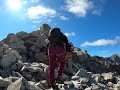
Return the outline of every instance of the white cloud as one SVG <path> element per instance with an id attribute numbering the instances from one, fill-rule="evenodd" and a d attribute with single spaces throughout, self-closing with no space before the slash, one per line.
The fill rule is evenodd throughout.
<path id="1" fill-rule="evenodd" d="M 60 19 L 63 20 L 68 20 L 70 19 L 64 16 L 60 16 Z"/>
<path id="2" fill-rule="evenodd" d="M 75 32 L 70 32 L 72 33 L 66 33 L 64 34 L 68 37 L 75 36 Z"/>
<path id="3" fill-rule="evenodd" d="M 90 42 L 86 41 L 85 43 L 81 44 L 81 47 L 90 46 L 103 46 L 110 45 L 114 45 L 120 42 L 120 37 L 119 36 L 117 37 L 116 38 L 112 40 L 108 39 L 101 39 L 96 41 Z"/>
<path id="4" fill-rule="evenodd" d="M 32 19 L 39 19 L 44 17 L 48 18 L 46 17 L 55 17 L 53 16 L 57 13 L 56 12 L 54 9 L 48 8 L 38 5 L 39 6 L 34 6 L 27 9 L 27 13 L 26 13 L 29 18 Z"/>
<path id="5" fill-rule="evenodd" d="M 93 11 L 92 14 L 96 15 L 101 16 L 102 9 L 97 9 Z"/>
<path id="6" fill-rule="evenodd" d="M 37 3 L 41 0 L 20 0 L 24 3 L 23 4 L 33 3 Z"/>
<path id="7" fill-rule="evenodd" d="M 94 5 L 92 1 L 88 0 L 66 0 L 66 5 L 67 3 L 66 7 L 68 11 L 69 12 L 70 12 L 76 15 L 81 17 L 85 17 L 88 11 L 93 9 Z"/>

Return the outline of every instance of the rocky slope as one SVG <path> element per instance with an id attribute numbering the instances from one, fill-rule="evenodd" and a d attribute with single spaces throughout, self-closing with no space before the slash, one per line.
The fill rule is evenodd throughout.
<path id="1" fill-rule="evenodd" d="M 46 46 L 48 42 L 47 38 L 48 38 L 49 31 L 51 28 L 48 24 L 44 24 L 39 28 L 40 29 L 30 33 L 24 32 L 22 31 L 15 34 L 11 33 L 6 38 L 1 41 L 0 42 L 0 90 L 48 90 L 52 90 L 52 88 L 48 88 L 47 79 L 48 81 L 48 68 L 49 64 L 48 62 L 48 58 L 46 54 Z M 74 73 L 72 76 L 64 72 L 63 75 L 62 79 L 64 80 L 64 84 L 58 84 L 58 87 L 62 90 L 116 90 L 114 89 L 119 90 L 120 88 L 120 77 L 119 75 L 120 71 L 119 69 L 120 55 L 113 56 L 108 58 L 105 58 L 97 56 L 92 57 L 85 51 L 73 46 L 74 53 L 72 58 L 73 62 L 72 64 Z"/>

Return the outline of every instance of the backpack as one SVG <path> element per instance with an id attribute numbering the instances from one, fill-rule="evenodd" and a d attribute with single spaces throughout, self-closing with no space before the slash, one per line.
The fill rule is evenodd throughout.
<path id="1" fill-rule="evenodd" d="M 73 46 L 69 43 L 68 42 L 67 36 L 63 34 L 60 30 L 60 28 L 55 28 L 51 30 L 48 37 L 49 42 L 47 46 L 49 46 L 49 44 L 63 45 L 63 43 L 65 43 L 66 51 L 70 51 L 69 52 L 71 51 L 71 46 Z"/>
<path id="2" fill-rule="evenodd" d="M 59 28 L 55 28 L 50 31 L 48 39 L 51 44 L 54 44 L 52 43 L 57 44 L 58 44 L 62 43 L 62 40 L 63 34 L 60 30 Z"/>

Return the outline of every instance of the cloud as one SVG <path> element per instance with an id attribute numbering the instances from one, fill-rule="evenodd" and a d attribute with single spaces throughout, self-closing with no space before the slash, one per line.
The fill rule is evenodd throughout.
<path id="1" fill-rule="evenodd" d="M 64 16 L 60 16 L 60 19 L 63 20 L 68 20 L 70 19 Z"/>
<path id="2" fill-rule="evenodd" d="M 37 3 L 42 0 L 23 0 L 21 1 L 25 4 L 32 3 Z"/>
<path id="3" fill-rule="evenodd" d="M 118 35 L 116 38 L 112 40 L 108 39 L 101 39 L 96 41 L 90 42 L 86 41 L 85 43 L 81 44 L 81 47 L 90 46 L 103 46 L 110 45 L 114 45 L 120 42 L 120 37 Z"/>
<path id="4" fill-rule="evenodd" d="M 102 16 L 101 15 L 102 9 L 98 8 L 100 9 L 96 9 L 91 13 L 94 15 Z"/>
<path id="5" fill-rule="evenodd" d="M 75 36 L 75 32 L 70 32 L 72 33 L 66 33 L 64 34 L 68 37 Z"/>
<path id="6" fill-rule="evenodd" d="M 26 15 L 31 19 L 37 19 L 50 17 L 54 17 L 56 15 L 56 11 L 54 9 L 48 8 L 38 5 L 39 6 L 34 6 L 27 9 L 27 11 Z"/>
<path id="7" fill-rule="evenodd" d="M 88 0 L 66 0 L 66 5 L 67 3 L 66 8 L 68 11 L 69 12 L 70 12 L 76 15 L 81 17 L 85 17 L 88 11 L 93 9 L 94 7 L 94 5 L 92 1 Z"/>

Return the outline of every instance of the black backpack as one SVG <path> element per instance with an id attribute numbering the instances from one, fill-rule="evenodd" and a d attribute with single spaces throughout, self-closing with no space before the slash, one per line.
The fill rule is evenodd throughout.
<path id="1" fill-rule="evenodd" d="M 58 44 L 62 43 L 62 40 L 63 34 L 60 30 L 59 28 L 55 28 L 50 31 L 48 39 L 50 43 Z"/>
<path id="2" fill-rule="evenodd" d="M 60 30 L 60 28 L 54 28 L 50 31 L 49 36 L 48 38 L 49 42 L 47 46 L 48 47 L 50 45 L 55 45 L 53 44 L 58 45 L 63 45 L 63 43 L 64 43 L 66 47 L 66 51 L 70 51 L 70 46 L 68 42 L 68 40 L 66 36 L 66 35 L 63 34 Z"/>

